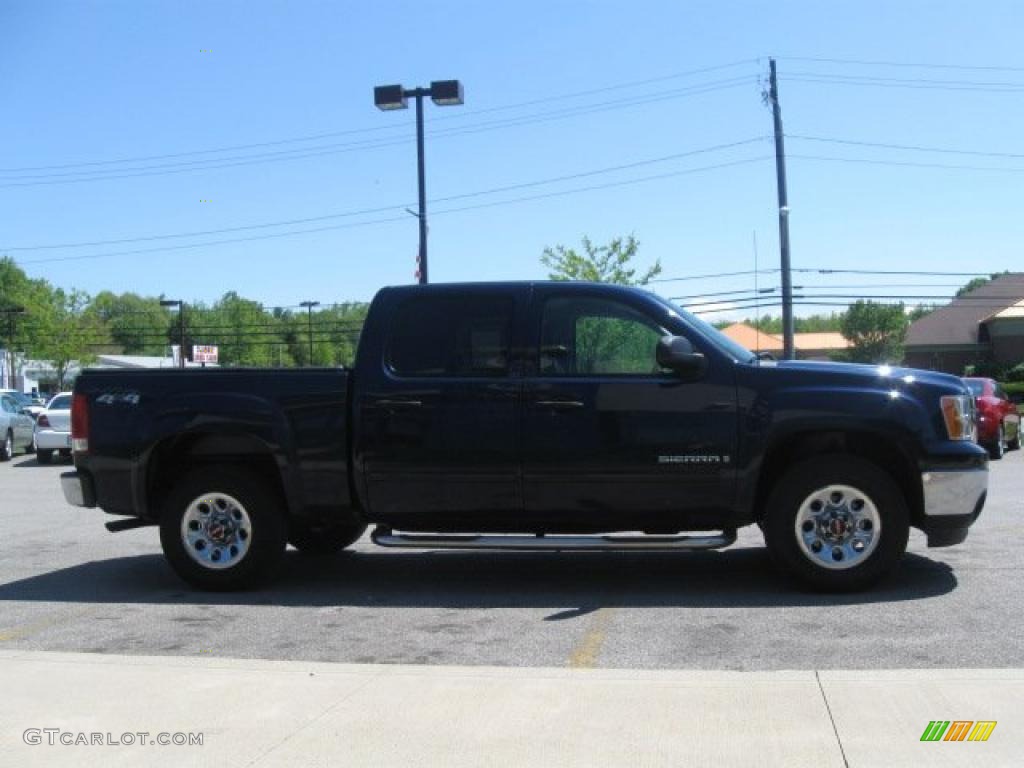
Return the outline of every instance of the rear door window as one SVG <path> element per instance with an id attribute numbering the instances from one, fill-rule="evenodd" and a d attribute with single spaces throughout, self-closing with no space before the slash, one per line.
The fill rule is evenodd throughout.
<path id="1" fill-rule="evenodd" d="M 506 296 L 476 296 L 472 297 L 420 296 L 407 301 L 397 312 L 386 346 L 386 365 L 393 374 L 402 377 L 500 377 L 509 376 L 511 334 L 513 318 L 513 300 Z"/>

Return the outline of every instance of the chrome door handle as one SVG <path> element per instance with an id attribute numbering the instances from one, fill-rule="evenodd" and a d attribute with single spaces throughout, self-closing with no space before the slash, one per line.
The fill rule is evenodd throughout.
<path id="1" fill-rule="evenodd" d="M 385 407 L 418 407 L 422 406 L 422 401 L 413 399 L 381 399 L 374 401 L 374 405 Z"/>
<path id="2" fill-rule="evenodd" d="M 574 400 L 539 400 L 535 402 L 535 404 L 542 407 L 563 408 L 580 408 L 584 407 L 584 403 L 582 401 Z"/>

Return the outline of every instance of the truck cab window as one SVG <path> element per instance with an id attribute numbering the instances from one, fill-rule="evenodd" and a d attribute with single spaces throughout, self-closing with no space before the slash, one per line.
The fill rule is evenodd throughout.
<path id="1" fill-rule="evenodd" d="M 540 348 L 540 374 L 550 376 L 595 375 L 632 375 L 647 376 L 663 372 L 656 362 L 655 351 L 659 338 L 666 333 L 652 321 L 627 305 L 599 298 L 581 297 L 577 298 L 555 298 L 546 302 L 543 314 Z"/>
<path id="2" fill-rule="evenodd" d="M 403 377 L 442 377 L 446 376 L 477 377 L 507 376 L 509 371 L 509 352 L 513 310 L 511 300 L 505 297 L 488 299 L 458 300 L 442 296 L 425 296 L 408 301 L 401 308 L 392 327 L 387 347 L 386 362 L 392 372 Z"/>

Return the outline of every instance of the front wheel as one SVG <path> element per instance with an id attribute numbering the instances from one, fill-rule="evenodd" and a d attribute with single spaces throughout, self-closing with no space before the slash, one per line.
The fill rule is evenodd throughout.
<path id="1" fill-rule="evenodd" d="M 909 513 L 903 495 L 891 477 L 879 467 L 855 456 L 830 455 L 811 459 L 795 465 L 784 474 L 770 495 L 763 527 L 767 547 L 775 562 L 813 588 L 828 591 L 850 591 L 865 588 L 894 568 L 905 551 L 909 534 Z"/>
<path id="2" fill-rule="evenodd" d="M 13 435 L 11 431 L 8 431 L 4 437 L 3 441 L 0 445 L 0 461 L 8 461 L 13 457 L 14 449 Z"/>
<path id="3" fill-rule="evenodd" d="M 266 580 L 280 563 L 285 550 L 287 529 L 285 518 L 279 508 L 278 494 L 257 474 L 231 465 L 197 469 L 185 475 L 169 494 L 160 522 L 161 544 L 167 560 L 178 575 L 193 586 L 213 590 L 232 590 L 248 588 Z"/>

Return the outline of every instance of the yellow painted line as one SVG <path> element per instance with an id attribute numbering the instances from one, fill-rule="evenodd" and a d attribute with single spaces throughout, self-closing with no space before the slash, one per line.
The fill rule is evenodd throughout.
<path id="1" fill-rule="evenodd" d="M 600 608 L 593 615 L 589 629 L 574 649 L 569 658 L 568 666 L 572 668 L 592 668 L 595 664 L 605 641 L 607 629 L 615 609 Z"/>
<path id="2" fill-rule="evenodd" d="M 94 612 L 99 609 L 87 609 L 78 611 L 65 612 L 17 627 L 0 631 L 0 642 L 22 639 L 36 633 L 81 617 Z"/>

